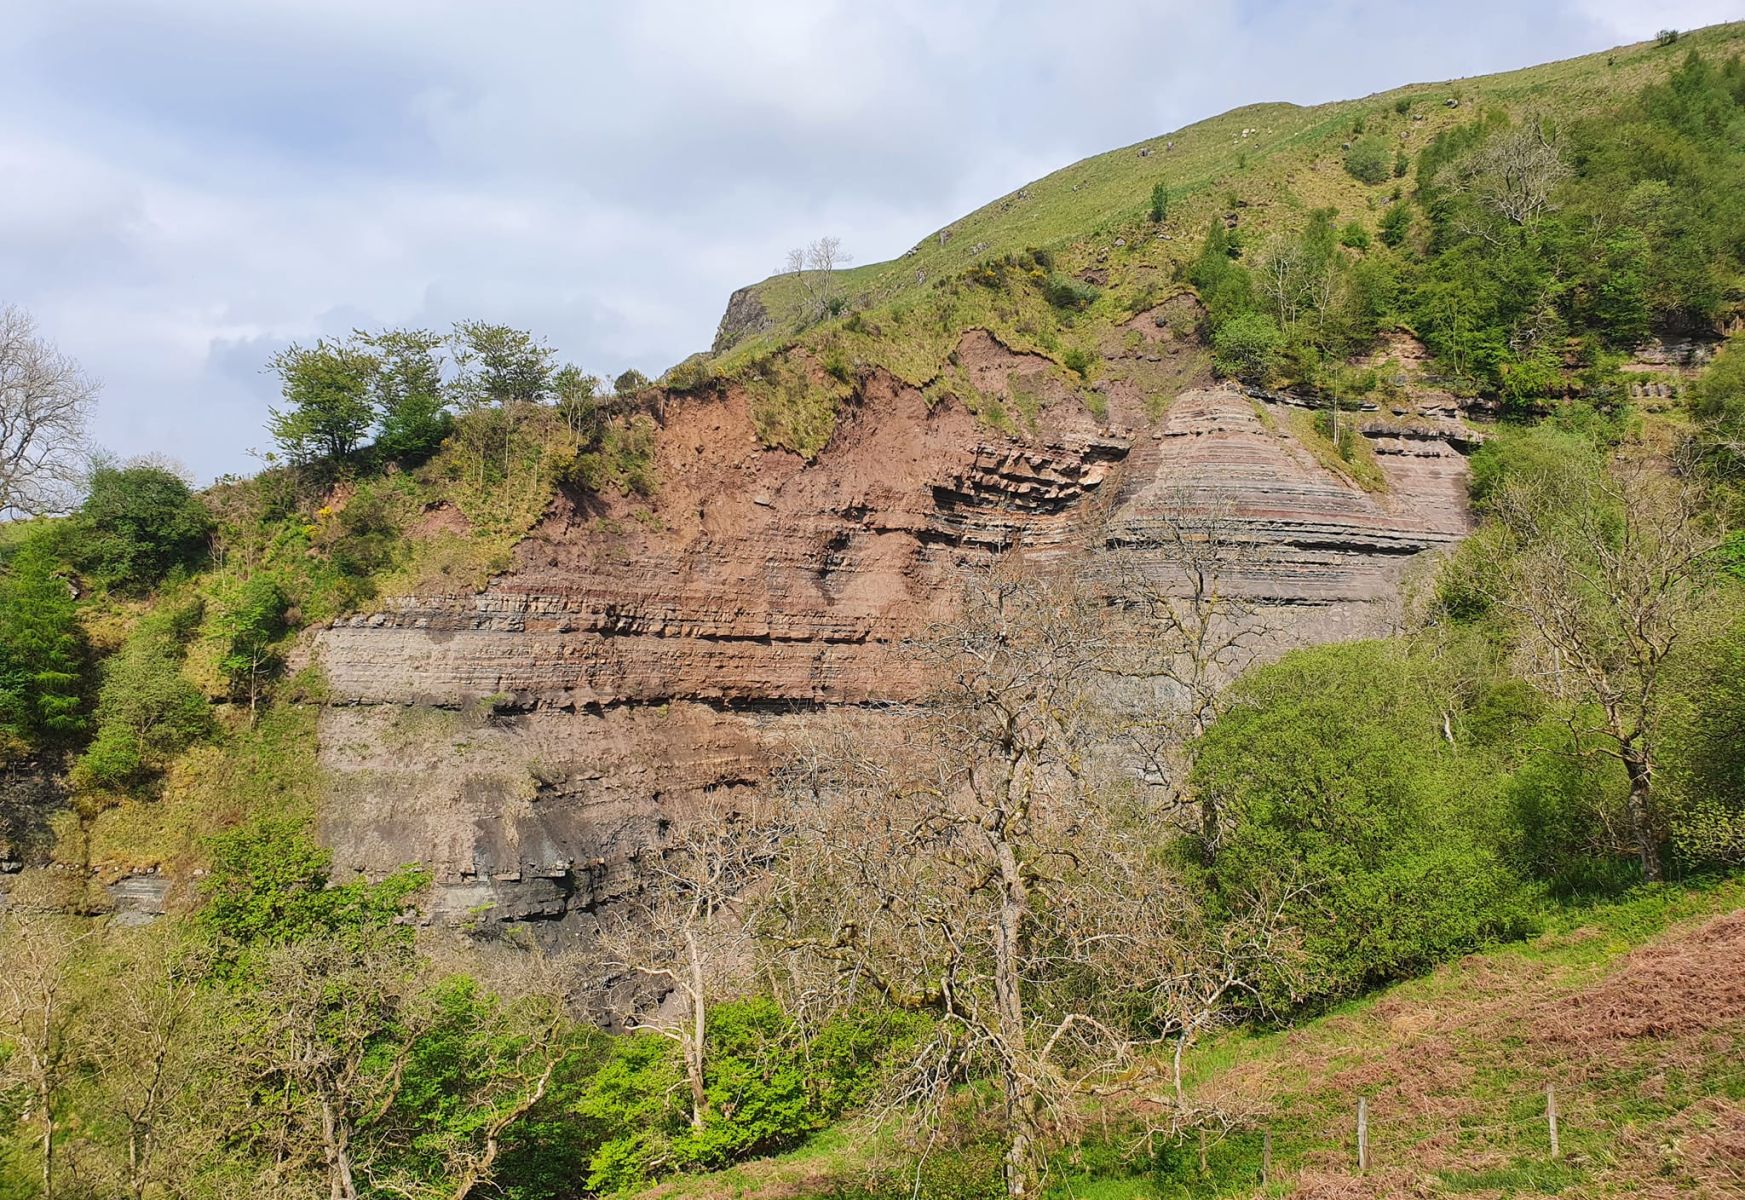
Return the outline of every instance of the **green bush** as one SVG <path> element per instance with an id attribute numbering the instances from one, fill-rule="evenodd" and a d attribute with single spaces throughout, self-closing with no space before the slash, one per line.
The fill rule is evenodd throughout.
<path id="1" fill-rule="evenodd" d="M 1082 378 L 1088 378 L 1096 359 L 1094 354 L 1086 348 L 1074 346 L 1067 349 L 1062 356 L 1062 365 L 1077 374 Z"/>
<path id="2" fill-rule="evenodd" d="M 142 619 L 123 647 L 104 664 L 95 716 L 98 730 L 92 744 L 74 766 L 73 779 L 77 786 L 125 790 L 141 785 L 176 754 L 213 734 L 215 726 L 207 699 L 181 672 L 185 644 L 201 617 L 204 607 L 197 601 L 169 606 Z"/>
<path id="3" fill-rule="evenodd" d="M 1351 144 L 1344 157 L 1344 166 L 1347 173 L 1361 182 L 1371 185 L 1379 184 L 1389 178 L 1390 158 L 1385 140 L 1378 135 L 1367 135 Z"/>
<path id="4" fill-rule="evenodd" d="M 212 516 L 181 477 L 169 470 L 149 463 L 99 466 L 91 475 L 88 495 L 72 522 L 71 541 L 77 566 L 110 588 L 144 591 L 160 582 L 174 570 L 191 568 L 205 556 L 208 537 L 213 527 Z"/>
<path id="5" fill-rule="evenodd" d="M 26 753 L 59 744 L 84 731 L 88 720 L 86 693 L 90 657 L 67 580 L 60 576 L 60 563 L 49 547 L 49 533 L 33 531 L 17 550 L 0 579 L 0 734 L 0 751 Z"/>
<path id="6" fill-rule="evenodd" d="M 1048 275 L 1043 284 L 1043 294 L 1048 303 L 1056 308 L 1068 311 L 1082 311 L 1090 307 L 1100 295 L 1099 289 L 1092 284 L 1062 273 L 1055 272 Z"/>
<path id="7" fill-rule="evenodd" d="M 422 870 L 406 867 L 375 884 L 361 879 L 337 885 L 331 881 L 331 854 L 311 840 L 306 820 L 291 818 L 266 818 L 216 834 L 209 842 L 210 868 L 201 886 L 202 905 L 196 917 L 201 928 L 233 952 L 320 937 L 345 937 L 388 928 L 404 913 L 408 899 L 427 882 Z M 404 926 L 404 938 L 409 941 L 413 933 Z"/>
<path id="8" fill-rule="evenodd" d="M 1398 247 L 1403 244 L 1410 231 L 1411 221 L 1411 211 L 1407 202 L 1401 201 L 1389 207 L 1384 213 L 1378 225 L 1378 234 L 1383 243 L 1390 247 Z"/>
<path id="9" fill-rule="evenodd" d="M 1414 974 L 1445 958 L 1522 931 L 1528 921 L 1523 886 L 1499 853 L 1496 798 L 1440 738 L 1440 717 L 1396 645 L 1357 643 L 1295 652 L 1239 682 L 1236 705 L 1207 734 L 1193 774 L 1194 790 L 1217 806 L 1225 832 L 1219 845 L 1202 847 L 1218 894 L 1235 897 L 1302 890 L 1285 908 L 1304 936 L 1304 975 L 1292 984 L 1276 984 L 1269 999 L 1282 1006 L 1349 995 L 1384 981 Z"/>
<path id="10" fill-rule="evenodd" d="M 1275 368 L 1284 338 L 1272 317 L 1263 313 L 1250 311 L 1237 314 L 1216 327 L 1213 337 L 1214 362 L 1220 373 L 1262 383 Z"/>
<path id="11" fill-rule="evenodd" d="M 589 1160 L 587 1181 L 591 1191 L 623 1191 L 672 1172 L 716 1169 L 743 1158 L 789 1148 L 865 1098 L 894 1053 L 920 1032 L 919 1019 L 875 1010 L 853 1012 L 830 1019 L 809 1038 L 791 1016 L 766 996 L 715 1005 L 710 1011 L 704 1063 L 708 1109 L 702 1129 L 691 1128 L 682 1066 L 674 1042 L 656 1035 L 633 1035 L 615 1040 L 603 1064 L 572 1105 L 596 1147 Z"/>
<path id="12" fill-rule="evenodd" d="M 1149 217 L 1152 223 L 1161 223 L 1166 217 L 1168 210 L 1168 201 L 1169 197 L 1167 185 L 1160 180 L 1153 187 L 1150 198 Z"/>
<path id="13" fill-rule="evenodd" d="M 1361 250 L 1365 250 L 1369 248 L 1371 240 L 1369 232 L 1360 222 L 1352 221 L 1343 228 L 1340 233 L 1340 244 L 1346 247 Z"/>

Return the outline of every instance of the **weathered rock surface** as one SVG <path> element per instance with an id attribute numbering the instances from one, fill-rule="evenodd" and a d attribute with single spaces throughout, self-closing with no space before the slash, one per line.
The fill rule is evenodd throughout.
<path id="1" fill-rule="evenodd" d="M 321 724 L 323 759 L 336 785 L 322 828 L 342 867 L 377 874 L 409 859 L 427 863 L 438 881 L 437 913 L 446 919 L 565 919 L 544 927 L 555 937 L 585 932 L 588 914 L 635 884 L 635 863 L 703 793 L 757 785 L 785 728 L 820 707 L 910 700 L 919 683 L 892 644 L 952 611 L 956 573 L 1005 549 L 1031 556 L 1119 553 L 1142 567 L 1176 506 L 1216 501 L 1261 552 L 1237 586 L 1274 610 L 1281 644 L 1361 636 L 1387 629 L 1397 610 L 1400 577 L 1410 562 L 1467 531 L 1463 446 L 1474 436 L 1445 408 L 1364 425 L 1389 487 L 1373 494 L 1328 468 L 1290 434 L 1283 410 L 1228 387 L 1194 386 L 1176 396 L 1148 395 L 1133 373 L 1107 392 L 1107 420 L 1094 419 L 1059 382 L 1034 437 L 1002 437 L 950 402 L 930 408 L 919 392 L 882 376 L 866 381 L 816 462 L 758 446 L 742 398 L 688 399 L 670 405 L 658 452 L 661 487 L 649 520 L 600 519 L 561 499 L 507 572 L 480 595 L 407 597 L 323 631 L 316 649 L 336 698 Z M 990 392 L 1042 369 L 976 330 L 960 349 L 975 386 Z M 1162 358 L 1173 337 L 1158 324 L 1126 358 Z"/>

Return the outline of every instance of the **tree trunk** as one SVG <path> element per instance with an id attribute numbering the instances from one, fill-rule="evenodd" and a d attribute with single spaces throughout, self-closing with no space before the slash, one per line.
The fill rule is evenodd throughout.
<path id="1" fill-rule="evenodd" d="M 1632 831 L 1636 843 L 1644 879 L 1649 882 L 1660 882 L 1664 877 L 1652 812 L 1651 784 L 1653 767 L 1647 753 L 1639 748 L 1626 748 L 1621 756 L 1630 783 L 1628 805 Z"/>
<path id="2" fill-rule="evenodd" d="M 42 1128 L 41 1141 L 41 1169 L 40 1173 L 43 1200 L 54 1200 L 54 1136 L 55 1128 L 52 1105 L 52 1092 L 45 1078 L 36 1089 L 36 1098 L 40 1108 Z"/>
<path id="3" fill-rule="evenodd" d="M 336 1118 L 331 1100 L 324 1098 L 322 1102 L 322 1120 L 325 1156 L 329 1175 L 330 1200 L 358 1200 L 345 1132 Z"/>
<path id="4" fill-rule="evenodd" d="M 695 1131 L 704 1128 L 708 1102 L 705 1083 L 704 1066 L 706 1026 L 707 1015 L 705 999 L 702 956 L 693 930 L 687 929 L 685 935 L 690 975 L 690 988 L 692 1027 L 684 1045 L 687 1075 L 692 1099 L 691 1126 Z"/>
<path id="5" fill-rule="evenodd" d="M 1016 1095 L 1008 1093 L 1008 1104 L 1012 1125 L 1003 1170 L 1009 1200 L 1035 1200 L 1041 1193 L 1040 1173 L 1036 1164 L 1037 1150 L 1034 1130 L 1037 1118 L 1037 1101 L 1033 1092 L 1021 1087 Z"/>
<path id="6" fill-rule="evenodd" d="M 1035 1080 L 1031 1076 L 1022 995 L 1023 944 L 1027 933 L 1028 892 L 1012 845 L 1002 840 L 994 846 L 1001 876 L 1002 896 L 995 934 L 994 979 L 1000 1036 L 1004 1043 L 1003 1066 L 1009 1139 L 1004 1165 L 1007 1193 L 1011 1200 L 1033 1200 L 1040 1192 L 1036 1137 L 1041 1108 Z"/>

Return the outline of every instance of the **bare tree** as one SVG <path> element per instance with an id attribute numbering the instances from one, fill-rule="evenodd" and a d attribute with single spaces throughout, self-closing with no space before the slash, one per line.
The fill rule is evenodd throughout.
<path id="1" fill-rule="evenodd" d="M 853 262 L 852 256 L 843 251 L 839 239 L 827 235 L 810 243 L 807 247 L 791 249 L 786 256 L 785 272 L 794 276 L 800 287 L 800 310 L 798 315 L 801 320 L 816 320 L 839 311 L 841 300 L 837 291 L 837 270 Z"/>
<path id="2" fill-rule="evenodd" d="M 65 510 L 83 473 L 86 454 L 85 424 L 99 387 L 72 359 L 60 353 L 53 344 L 38 336 L 32 318 L 22 308 L 0 306 L 0 513 L 31 515 Z"/>
<path id="3" fill-rule="evenodd" d="M 246 1081 L 253 1101 L 237 1118 L 238 1130 L 270 1155 L 273 1178 L 282 1182 L 313 1174 L 325 1182 L 330 1200 L 358 1200 L 359 1130 L 382 1117 L 397 1096 L 405 1060 L 419 1032 L 411 999 L 413 979 L 409 951 L 391 931 L 344 937 L 314 937 L 271 949 L 254 964 L 249 991 L 236 994 L 238 1039 L 232 1057 L 233 1070 Z"/>
<path id="4" fill-rule="evenodd" d="M 1490 505 L 1498 523 L 1468 561 L 1465 584 L 1517 622 L 1535 679 L 1548 692 L 1578 704 L 1569 720 L 1579 748 L 1599 741 L 1622 765 L 1629 780 L 1628 819 L 1645 879 L 1662 879 L 1659 845 L 1663 832 L 1653 784 L 1658 765 L 1658 734 L 1668 659 L 1699 617 L 1714 583 L 1710 555 L 1725 533 L 1708 511 L 1696 486 L 1636 458 L 1618 457 L 1594 473 L 1568 472 L 1553 480 L 1527 478 L 1509 481 Z"/>
<path id="5" fill-rule="evenodd" d="M 737 803 L 723 798 L 705 802 L 704 810 L 688 817 L 673 839 L 650 858 L 643 892 L 616 908 L 601 930 L 600 946 L 608 969 L 654 983 L 664 994 L 652 1013 L 646 988 L 619 989 L 614 1017 L 631 1028 L 658 1032 L 680 1045 L 690 1094 L 690 1123 L 695 1130 L 704 1127 L 708 1111 L 705 1052 L 710 1008 L 754 962 L 754 937 L 749 907 L 766 878 L 785 823 L 776 821 L 767 799 L 752 797 Z"/>
<path id="6" fill-rule="evenodd" d="M 1554 210 L 1555 188 L 1572 174 L 1572 169 L 1565 160 L 1553 129 L 1542 114 L 1534 114 L 1490 138 L 1465 160 L 1448 168 L 1452 184 L 1469 192 L 1485 207 L 1519 228 L 1527 225 L 1538 217 Z"/>
<path id="7" fill-rule="evenodd" d="M 25 1118 L 35 1126 L 40 1194 L 43 1200 L 54 1200 L 59 1185 L 57 1152 L 58 1120 L 68 1090 L 84 1058 L 76 1030 L 81 1001 L 75 981 L 80 948 L 100 931 L 96 923 L 71 917 L 17 913 L 0 918 L 0 1035 L 12 1051 L 0 1064 L 0 1082 L 8 1079 L 26 1092 Z"/>
<path id="8" fill-rule="evenodd" d="M 1199 834 L 1209 853 L 1218 845 L 1222 819 L 1214 795 L 1191 796 L 1187 786 L 1201 738 L 1227 708 L 1227 685 L 1257 659 L 1271 630 L 1264 608 L 1243 592 L 1262 559 L 1262 550 L 1236 514 L 1233 498 L 1220 491 L 1179 487 L 1164 501 L 1162 521 L 1139 530 L 1112 532 L 1106 586 L 1116 610 L 1102 667 L 1118 676 L 1163 685 L 1163 695 L 1147 694 L 1137 709 L 1118 721 L 1119 731 L 1132 750 L 1157 811 L 1169 815 L 1190 806 L 1198 809 Z"/>
<path id="9" fill-rule="evenodd" d="M 187 1162 L 162 1162 L 165 1144 L 191 1132 L 190 1095 L 200 1068 L 219 1064 L 202 1061 L 200 1028 L 199 985 L 203 973 L 194 948 L 178 941 L 178 933 L 164 922 L 165 927 L 141 930 L 111 930 L 112 952 L 103 965 L 111 980 L 95 1018 L 102 1024 L 102 1037 L 90 1037 L 91 1053 L 104 1105 L 125 1121 L 125 1159 L 122 1170 L 128 1196 L 142 1200 L 154 1183 L 163 1183 L 186 1172 Z"/>
<path id="10" fill-rule="evenodd" d="M 1194 896 L 1156 866 L 1154 827 L 1122 801 L 1118 773 L 1099 751 L 1103 725 L 1091 688 L 1103 645 L 1104 605 L 1079 589 L 1003 571 L 971 582 L 964 616 L 916 648 L 940 682 L 921 716 L 883 739 L 845 729 L 828 730 L 804 746 L 785 782 L 804 820 L 786 856 L 778 889 L 790 951 L 820 970 L 816 982 L 848 996 L 869 990 L 895 1006 L 934 1013 L 937 1031 L 905 1072 L 904 1106 L 929 1111 L 957 1079 L 989 1076 L 1002 1088 L 1006 1191 L 1015 1199 L 1038 1195 L 1046 1152 L 1074 1125 L 1084 1097 L 1137 1087 L 1146 1074 L 1138 1047 L 1171 1036 L 1189 1042 L 1251 977 L 1253 954 L 1271 953 L 1271 938 L 1237 939 L 1223 962 Z"/>

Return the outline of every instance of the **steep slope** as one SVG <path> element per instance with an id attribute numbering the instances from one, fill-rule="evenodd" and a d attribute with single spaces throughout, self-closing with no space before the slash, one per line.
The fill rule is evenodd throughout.
<path id="1" fill-rule="evenodd" d="M 956 573 L 1008 549 L 1032 558 L 1119 553 L 1156 574 L 1159 526 L 1180 506 L 1218 498 L 1261 552 L 1240 587 L 1270 607 L 1277 645 L 1383 632 L 1393 620 L 1401 574 L 1415 556 L 1450 543 L 1466 530 L 1465 462 L 1456 448 L 1477 436 L 1447 413 L 1370 419 L 1384 490 L 1369 492 L 1316 457 L 1288 403 L 1212 383 L 1201 367 L 1186 368 L 1170 393 L 1137 384 L 1110 391 L 1102 422 L 1065 395 L 1042 407 L 1034 435 L 1001 434 L 952 401 L 929 404 L 921 392 L 875 371 L 863 381 L 828 447 L 812 462 L 759 444 L 743 397 L 672 400 L 660 444 L 661 491 L 647 508 L 564 496 L 517 554 L 517 566 L 478 595 L 402 597 L 375 614 L 342 619 L 319 636 L 317 651 L 336 701 L 322 720 L 323 759 L 336 781 L 324 826 L 344 865 L 374 874 L 413 857 L 436 869 L 442 911 L 458 913 L 493 904 L 498 918 L 581 914 L 633 882 L 632 859 L 704 792 L 756 784 L 785 728 L 819 706 L 878 707 L 914 698 L 916 679 L 893 644 L 950 613 Z M 991 381 L 1046 375 L 1043 365 L 971 330 L 957 348 L 964 370 Z M 1148 367 L 1168 355 L 1199 364 L 1199 347 L 1174 336 L 1112 352 L 1109 367 Z M 479 711 L 477 718 L 415 716 L 419 707 Z"/>

